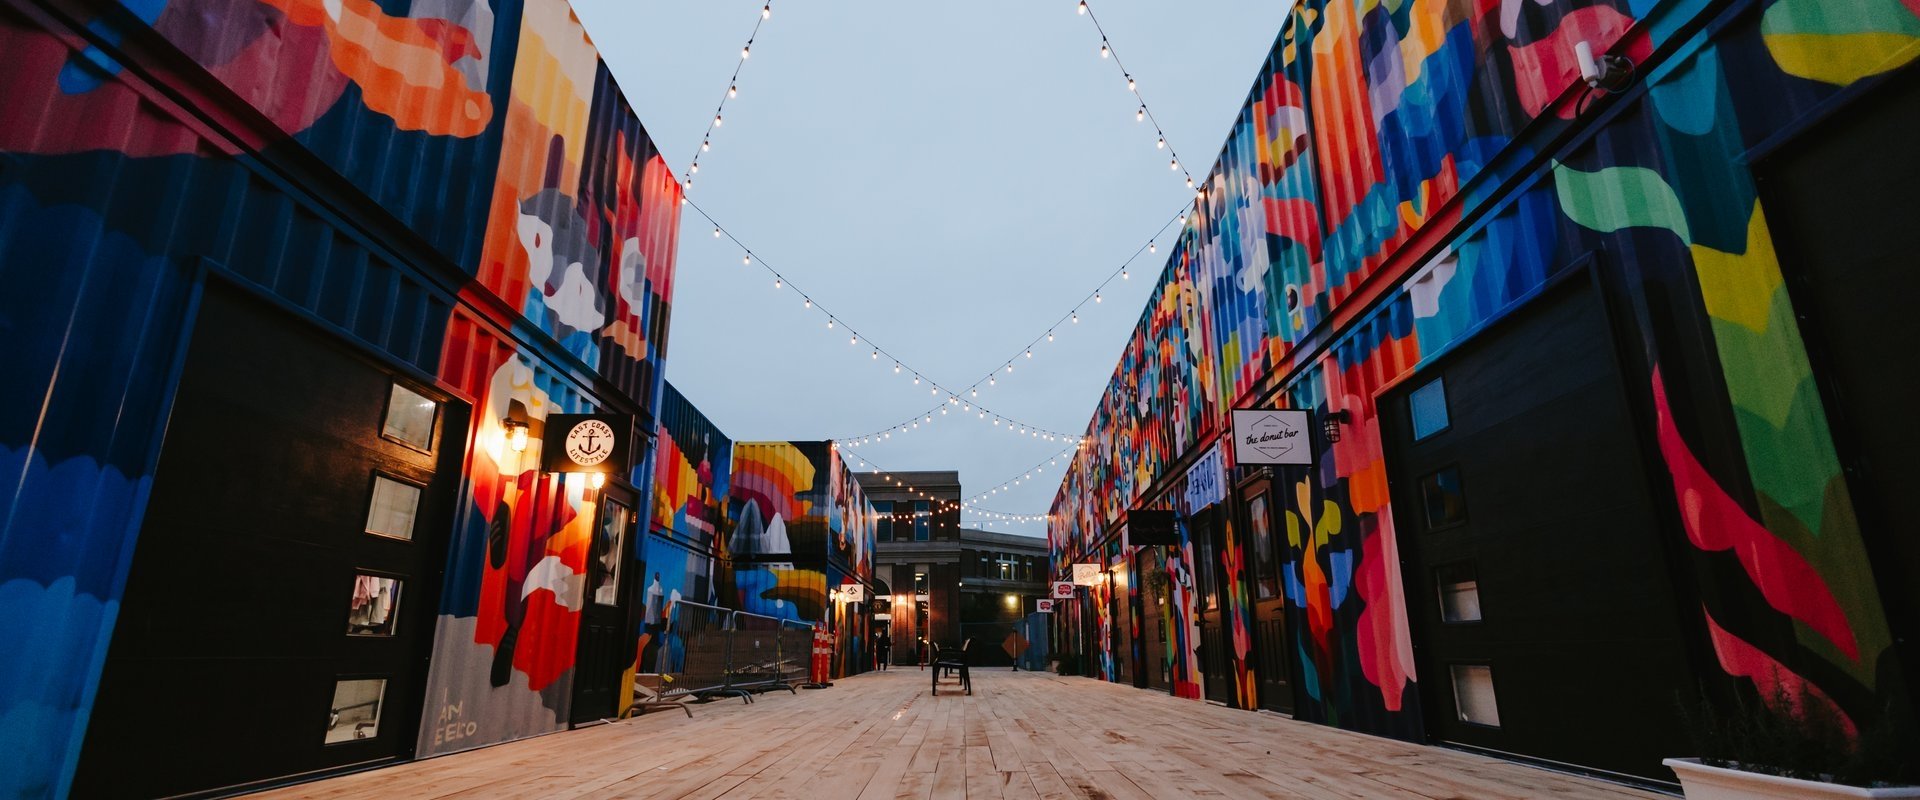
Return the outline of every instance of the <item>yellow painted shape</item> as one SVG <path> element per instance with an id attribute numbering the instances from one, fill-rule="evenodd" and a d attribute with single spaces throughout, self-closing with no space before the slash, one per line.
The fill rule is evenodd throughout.
<path id="1" fill-rule="evenodd" d="M 1793 75 L 1838 86 L 1849 85 L 1861 79 L 1892 70 L 1920 56 L 1920 37 L 1891 32 L 1865 32 L 1845 34 L 1805 33 L 1764 35 L 1766 45 L 1783 71 Z"/>
<path id="2" fill-rule="evenodd" d="M 1769 230 L 1760 206 L 1756 202 L 1749 226 L 1745 254 L 1726 253 L 1697 243 L 1691 246 L 1706 309 L 1713 318 L 1740 325 L 1756 333 L 1764 333 L 1768 328 L 1775 296 L 1781 288 L 1783 281 Z"/>

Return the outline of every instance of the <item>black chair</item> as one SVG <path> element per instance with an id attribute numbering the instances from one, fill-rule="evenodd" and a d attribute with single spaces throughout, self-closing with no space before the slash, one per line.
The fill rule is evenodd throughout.
<path id="1" fill-rule="evenodd" d="M 950 674 L 957 671 L 966 695 L 970 696 L 972 692 L 969 665 L 969 653 L 972 639 L 968 638 L 963 643 L 956 653 L 933 644 L 932 694 L 937 696 L 939 684 L 943 673 Z"/>

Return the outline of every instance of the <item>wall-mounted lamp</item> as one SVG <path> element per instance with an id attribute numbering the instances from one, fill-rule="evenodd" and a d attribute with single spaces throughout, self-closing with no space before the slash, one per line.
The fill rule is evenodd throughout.
<path id="1" fill-rule="evenodd" d="M 1342 440 L 1340 426 L 1351 421 L 1351 413 L 1345 409 L 1326 413 L 1322 418 L 1322 429 L 1325 440 L 1329 443 L 1336 443 Z"/>
<path id="2" fill-rule="evenodd" d="M 506 432 L 508 445 L 513 452 L 520 453 L 524 452 L 528 446 L 529 426 L 527 422 L 506 417 L 501 423 Z"/>
<path id="3" fill-rule="evenodd" d="M 606 482 L 606 473 L 591 473 L 589 481 L 591 487 L 597 490 L 603 488 Z"/>

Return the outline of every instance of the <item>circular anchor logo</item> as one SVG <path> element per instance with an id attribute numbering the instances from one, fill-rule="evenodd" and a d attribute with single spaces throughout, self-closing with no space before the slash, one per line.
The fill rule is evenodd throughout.
<path id="1" fill-rule="evenodd" d="M 614 430 L 604 421 L 588 419 L 577 424 L 567 433 L 565 440 L 565 451 L 568 457 L 579 466 L 588 467 L 595 466 L 608 459 L 613 454 L 615 439 Z"/>

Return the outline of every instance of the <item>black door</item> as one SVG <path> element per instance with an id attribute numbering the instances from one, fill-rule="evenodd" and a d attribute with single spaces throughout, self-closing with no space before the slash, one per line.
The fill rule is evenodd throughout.
<path id="1" fill-rule="evenodd" d="M 1166 587 L 1167 575 L 1157 546 L 1142 549 L 1137 556 L 1132 574 L 1139 576 L 1139 613 L 1137 618 L 1142 642 L 1142 659 L 1134 683 L 1136 687 L 1167 691 L 1170 685 L 1167 674 L 1166 637 Z"/>
<path id="2" fill-rule="evenodd" d="M 1231 705 L 1234 701 L 1234 693 L 1230 651 L 1224 624 L 1221 549 L 1221 532 L 1216 524 L 1214 508 L 1193 515 L 1189 523 L 1194 553 L 1194 578 L 1200 629 L 1199 659 L 1203 674 L 1204 692 L 1207 699 Z"/>
<path id="3" fill-rule="evenodd" d="M 236 289 L 210 285 L 194 332 L 76 778 L 76 797 L 148 797 L 227 787 L 412 755 L 468 412 L 436 391 L 394 377 L 320 333 Z"/>
<path id="4" fill-rule="evenodd" d="M 1291 714 L 1294 708 L 1290 679 L 1290 643 L 1285 622 L 1286 610 L 1280 575 L 1281 544 L 1276 541 L 1276 522 L 1273 515 L 1278 511 L 1269 480 L 1260 479 L 1243 487 L 1241 494 L 1247 519 L 1250 576 L 1254 597 L 1255 629 L 1253 642 L 1260 708 Z"/>
<path id="5" fill-rule="evenodd" d="M 609 484 L 601 489 L 587 569 L 587 580 L 579 632 L 571 717 L 574 724 L 613 718 L 619 711 L 624 673 L 633 667 L 638 631 L 632 620 L 634 589 L 638 582 L 630 573 L 636 567 L 632 551 L 637 534 L 634 492 Z M 569 476 L 568 480 L 581 480 L 582 476 Z"/>
<path id="6" fill-rule="evenodd" d="M 1429 734 L 1438 739 L 1620 773 L 1672 780 L 1659 761 L 1688 748 L 1677 717 L 1678 698 L 1690 681 L 1672 583 L 1640 442 L 1618 373 L 1615 346 L 1599 295 L 1583 273 L 1381 398 L 1392 488 Z"/>
<path id="7" fill-rule="evenodd" d="M 1913 298 L 1920 297 L 1920 204 L 1912 190 L 1920 178 L 1920 70 L 1910 68 L 1761 163 L 1760 190 L 1777 242 L 1794 310 L 1805 317 L 1801 324 L 1871 559 L 1898 641 L 1904 641 L 1909 686 L 1920 686 L 1920 547 L 1911 522 L 1902 517 L 1920 480 L 1920 427 L 1911 419 L 1915 396 L 1920 396 L 1920 362 L 1901 340 L 1911 325 Z"/>
<path id="8" fill-rule="evenodd" d="M 1130 570 L 1123 565 L 1113 567 L 1110 573 L 1110 596 L 1113 627 L 1112 647 L 1115 673 L 1112 677 L 1114 682 L 1132 684 L 1134 671 L 1133 616 L 1131 612 L 1131 591 Z"/>

